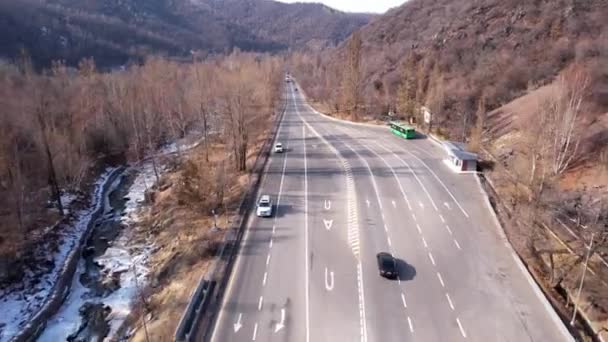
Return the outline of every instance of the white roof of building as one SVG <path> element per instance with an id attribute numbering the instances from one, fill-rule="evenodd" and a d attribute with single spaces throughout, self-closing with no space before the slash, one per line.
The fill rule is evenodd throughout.
<path id="1" fill-rule="evenodd" d="M 465 146 L 463 143 L 448 141 L 443 142 L 444 147 L 449 155 L 453 156 L 461 160 L 478 160 L 478 155 L 474 153 L 469 152 L 465 150 Z"/>

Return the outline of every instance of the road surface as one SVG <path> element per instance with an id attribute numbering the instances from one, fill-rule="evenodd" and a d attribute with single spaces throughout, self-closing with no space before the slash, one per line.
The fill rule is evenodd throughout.
<path id="1" fill-rule="evenodd" d="M 440 146 L 427 139 L 405 141 L 392 135 L 386 127 L 370 127 L 333 120 L 314 112 L 291 83 L 287 88 L 289 102 L 276 139 L 286 147 L 286 153 L 271 156 L 259 194 L 270 194 L 276 205 L 274 218 L 251 218 L 212 336 L 212 341 L 359 341 L 364 342 L 405 341 L 566 341 L 572 340 L 555 314 L 531 284 L 502 238 L 474 175 L 455 174 L 443 163 L 444 153 Z M 392 281 L 379 277 L 375 256 L 380 251 L 388 251 L 399 259 L 399 279 Z"/>

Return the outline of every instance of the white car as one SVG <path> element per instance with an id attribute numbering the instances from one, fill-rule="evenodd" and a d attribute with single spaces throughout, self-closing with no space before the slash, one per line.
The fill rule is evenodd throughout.
<path id="1" fill-rule="evenodd" d="M 276 143 L 274 147 L 274 152 L 277 153 L 283 153 L 284 151 L 284 149 L 282 143 L 278 142 L 280 143 Z"/>
<path id="2" fill-rule="evenodd" d="M 258 217 L 271 217 L 272 215 L 272 202 L 269 195 L 264 195 L 262 196 L 261 196 L 258 202 L 257 207 L 256 213 Z"/>

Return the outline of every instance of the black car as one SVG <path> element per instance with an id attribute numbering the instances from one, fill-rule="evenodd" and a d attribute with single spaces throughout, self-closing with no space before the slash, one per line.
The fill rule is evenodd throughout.
<path id="1" fill-rule="evenodd" d="M 395 258 L 389 253 L 382 252 L 377 254 L 377 259 L 379 270 L 380 276 L 388 278 L 393 279 L 397 278 L 398 274 L 396 262 Z"/>

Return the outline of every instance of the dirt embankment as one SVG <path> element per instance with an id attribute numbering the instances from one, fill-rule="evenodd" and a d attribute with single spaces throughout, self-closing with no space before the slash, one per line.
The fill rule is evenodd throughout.
<path id="1" fill-rule="evenodd" d="M 565 321 L 571 321 L 575 302 L 578 306 L 579 318 L 574 328 L 582 335 L 583 340 L 593 340 L 597 334 L 608 340 L 608 265 L 606 261 L 608 225 L 608 161 L 601 159 L 608 156 L 608 114 L 588 112 L 581 114 L 580 126 L 573 138 L 580 143 L 571 167 L 564 174 L 548 175 L 544 183 L 533 177 L 544 167 L 550 167 L 538 158 L 535 174 L 532 161 L 539 153 L 534 151 L 534 137 L 530 129 L 539 119 L 536 115 L 556 84 L 552 84 L 537 89 L 488 114 L 485 135 L 483 155 L 493 166 L 486 171 L 486 177 L 490 180 L 489 187 L 494 194 L 494 203 L 510 241 Z M 594 244 L 580 297 L 578 293 L 587 252 L 593 236 Z"/>

